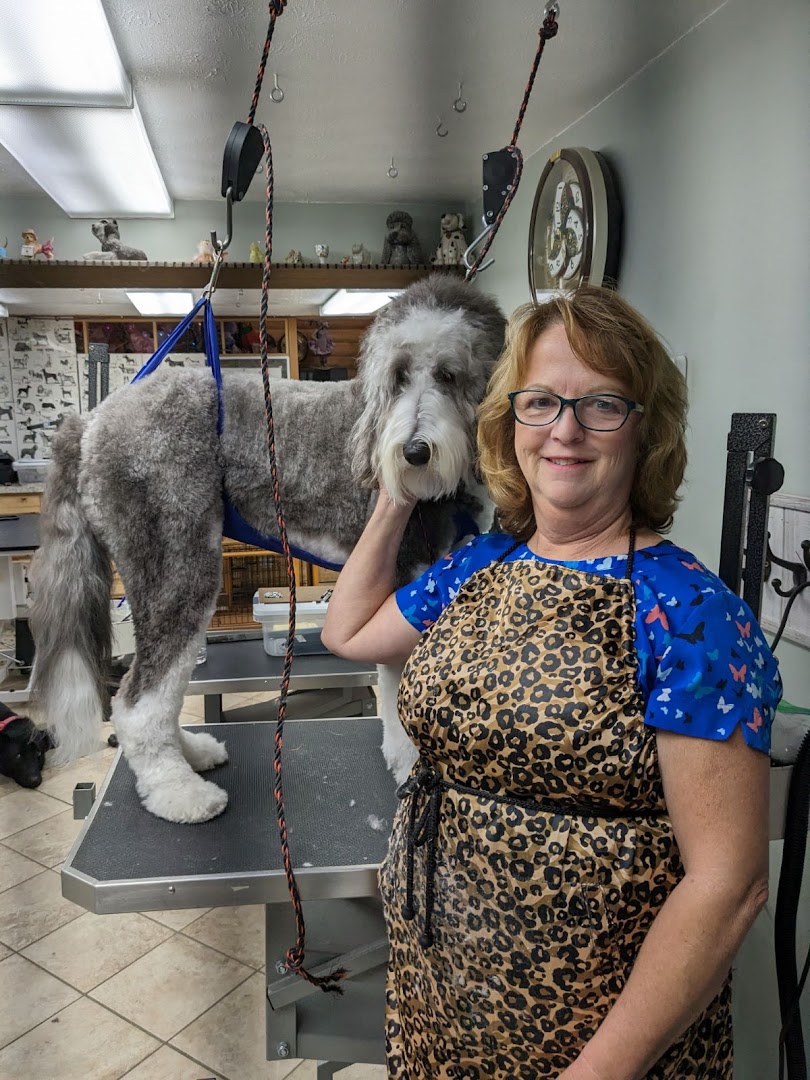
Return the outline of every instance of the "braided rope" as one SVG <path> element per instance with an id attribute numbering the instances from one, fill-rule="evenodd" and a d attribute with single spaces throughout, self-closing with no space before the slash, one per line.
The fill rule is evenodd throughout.
<path id="1" fill-rule="evenodd" d="M 262 137 L 265 152 L 266 174 L 265 255 L 263 262 L 259 327 L 262 381 L 267 428 L 267 447 L 270 465 L 273 500 L 280 540 L 285 561 L 289 588 L 289 610 L 288 631 L 281 679 L 274 747 L 274 791 L 278 829 L 286 882 L 295 914 L 296 942 L 285 954 L 288 969 L 324 991 L 343 993 L 339 983 L 347 973 L 342 967 L 323 977 L 314 976 L 304 967 L 306 930 L 302 903 L 296 880 L 289 847 L 282 779 L 283 734 L 293 657 L 296 619 L 296 584 L 294 564 L 289 544 L 281 499 L 268 361 L 268 335 L 267 328 L 269 280 L 272 267 L 272 252 L 274 173 L 270 137 L 263 124 L 256 126 Z M 288 0 L 270 0 L 271 17 L 248 122 L 253 123 L 276 19 L 282 12 Z"/>
<path id="2" fill-rule="evenodd" d="M 255 116 L 258 106 L 268 57 L 277 19 L 283 12 L 286 7 L 287 0 L 269 0 L 268 5 L 270 20 L 263 50 L 258 69 L 256 82 L 247 121 L 248 124 L 253 125 Z"/>
<path id="3" fill-rule="evenodd" d="M 528 105 L 546 42 L 556 36 L 559 28 L 555 10 L 551 8 L 545 16 L 539 32 L 539 41 L 532 69 L 526 86 L 511 140 L 506 149 L 510 150 L 516 161 L 516 169 L 514 181 L 504 200 L 500 210 L 486 236 L 486 240 L 480 249 L 473 264 L 466 273 L 465 280 L 470 281 L 476 276 L 494 240 L 500 226 L 516 194 L 523 171 L 523 156 L 516 144 Z"/>

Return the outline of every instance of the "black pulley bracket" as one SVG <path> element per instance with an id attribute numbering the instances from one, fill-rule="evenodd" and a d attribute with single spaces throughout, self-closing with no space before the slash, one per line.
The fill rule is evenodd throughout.
<path id="1" fill-rule="evenodd" d="M 515 147 L 511 146 L 495 151 L 491 151 L 483 156 L 483 181 L 482 188 L 485 225 L 492 225 L 500 213 L 507 198 L 514 188 L 520 165 L 520 151 Z"/>
<path id="2" fill-rule="evenodd" d="M 233 202 L 241 201 L 246 193 L 262 159 L 264 148 L 262 136 L 257 128 L 245 122 L 237 121 L 233 126 L 227 140 L 223 160 L 221 195 L 225 198 L 231 188 Z"/>

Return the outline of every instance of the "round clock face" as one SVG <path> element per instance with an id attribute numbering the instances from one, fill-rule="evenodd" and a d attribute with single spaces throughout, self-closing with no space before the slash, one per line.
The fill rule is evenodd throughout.
<path id="1" fill-rule="evenodd" d="M 554 154 L 545 166 L 536 194 L 531 219 L 529 242 L 529 275 L 533 298 L 540 299 L 551 291 L 574 288 L 584 280 L 598 285 L 608 280 L 614 283 L 617 269 L 620 220 L 620 210 L 612 179 L 602 158 L 584 148 L 562 150 Z"/>

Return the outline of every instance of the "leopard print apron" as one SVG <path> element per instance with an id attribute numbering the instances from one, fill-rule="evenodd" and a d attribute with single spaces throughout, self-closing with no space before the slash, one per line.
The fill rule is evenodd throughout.
<path id="1" fill-rule="evenodd" d="M 559 1076 L 588 1042 L 620 993 L 649 927 L 683 871 L 663 795 L 654 730 L 644 725 L 644 704 L 637 682 L 631 544 L 627 578 L 615 579 L 529 559 L 505 562 L 511 552 L 470 578 L 414 650 L 403 673 L 399 694 L 400 717 L 421 756 L 403 788 L 388 855 L 379 873 L 390 939 L 386 1035 L 389 1080 L 530 1080 Z M 732 1080 L 730 986 L 728 982 L 707 1009 L 647 1075 L 648 1080 Z"/>

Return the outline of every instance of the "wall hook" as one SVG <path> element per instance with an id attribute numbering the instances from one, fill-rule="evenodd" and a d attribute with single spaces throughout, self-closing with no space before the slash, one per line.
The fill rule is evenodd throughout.
<path id="1" fill-rule="evenodd" d="M 449 134 L 448 129 L 444 126 L 443 121 L 441 117 L 439 117 L 439 121 L 436 129 L 436 133 L 440 138 L 444 138 Z"/>
<path id="2" fill-rule="evenodd" d="M 398 169 L 395 167 L 393 155 L 391 159 L 391 163 L 387 171 L 387 176 L 391 179 L 397 178 L 398 174 Z"/>
<path id="3" fill-rule="evenodd" d="M 458 97 L 453 102 L 453 109 L 458 113 L 463 113 L 467 107 L 467 102 L 464 100 L 462 95 L 463 91 L 463 83 L 459 82 L 459 86 Z"/>
<path id="4" fill-rule="evenodd" d="M 274 73 L 274 86 L 271 92 L 271 98 L 274 102 L 279 103 L 283 101 L 285 97 L 285 94 L 283 90 L 279 85 L 277 73 Z"/>

